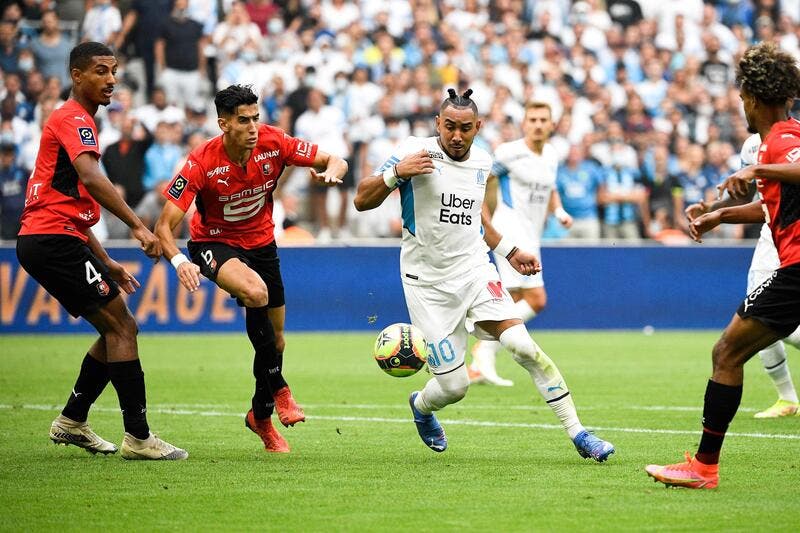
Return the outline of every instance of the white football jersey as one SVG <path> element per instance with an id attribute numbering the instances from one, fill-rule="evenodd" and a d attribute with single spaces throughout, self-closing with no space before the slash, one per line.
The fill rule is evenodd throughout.
<path id="1" fill-rule="evenodd" d="M 406 155 L 425 149 L 432 159 L 435 169 L 434 173 L 416 176 L 400 184 L 403 227 L 401 254 L 401 273 L 404 283 L 418 285 L 430 285 L 468 274 L 478 266 L 489 262 L 488 248 L 482 237 L 481 209 L 485 191 L 486 179 L 491 171 L 492 159 L 488 152 L 472 144 L 468 160 L 460 161 L 451 160 L 440 147 L 436 137 L 412 137 L 402 142 L 379 172 L 403 159 Z"/>
<path id="2" fill-rule="evenodd" d="M 743 144 L 740 153 L 741 168 L 742 168 L 756 164 L 758 151 L 761 143 L 760 135 L 756 133 L 747 138 Z"/>
<path id="3" fill-rule="evenodd" d="M 747 294 L 748 294 L 758 287 L 775 270 L 779 268 L 780 262 L 768 224 L 764 223 L 755 249 L 748 274 Z M 743 143 L 740 155 L 742 168 L 756 164 L 758 151 L 761 143 L 760 134 L 753 134 Z"/>
<path id="4" fill-rule="evenodd" d="M 555 187 L 558 167 L 558 154 L 551 144 L 545 142 L 541 155 L 535 153 L 526 145 L 524 138 L 499 145 L 495 151 L 492 172 L 498 179 L 498 192 L 497 207 L 491 221 L 501 234 L 513 237 L 515 243 L 525 248 L 538 247 L 547 217 L 548 207 L 552 191 Z"/>

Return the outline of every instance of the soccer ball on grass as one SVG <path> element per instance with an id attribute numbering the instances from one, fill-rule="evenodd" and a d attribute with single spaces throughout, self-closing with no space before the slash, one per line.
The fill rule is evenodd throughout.
<path id="1" fill-rule="evenodd" d="M 373 356 L 381 369 L 388 374 L 395 377 L 405 377 L 413 375 L 421 369 L 426 362 L 427 355 L 426 350 L 426 343 L 423 333 L 416 327 L 410 324 L 402 323 L 396 323 L 388 326 L 380 332 L 376 339 L 373 352 Z"/>

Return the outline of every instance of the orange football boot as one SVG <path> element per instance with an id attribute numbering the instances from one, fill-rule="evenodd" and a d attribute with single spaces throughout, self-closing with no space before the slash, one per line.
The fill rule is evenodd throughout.
<path id="1" fill-rule="evenodd" d="M 306 419 L 303 411 L 294 399 L 287 385 L 274 393 L 273 398 L 280 422 L 286 427 L 291 426 L 298 422 L 302 422 Z"/>
<path id="2" fill-rule="evenodd" d="M 265 450 L 269 452 L 280 453 L 290 453 L 290 448 L 288 443 L 275 428 L 271 422 L 271 418 L 260 420 L 255 419 L 252 409 L 246 414 L 245 421 L 246 427 L 258 435 L 264 444 Z"/>
<path id="3" fill-rule="evenodd" d="M 700 462 L 695 458 L 690 456 L 689 452 L 685 452 L 686 462 L 662 466 L 658 465 L 648 465 L 645 469 L 648 475 L 654 478 L 655 481 L 663 483 L 668 486 L 674 486 L 698 489 L 712 489 L 718 487 L 719 477 L 719 464 L 707 465 Z"/>

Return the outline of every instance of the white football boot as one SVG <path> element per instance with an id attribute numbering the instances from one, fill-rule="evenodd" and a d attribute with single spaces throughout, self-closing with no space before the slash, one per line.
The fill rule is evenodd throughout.
<path id="1" fill-rule="evenodd" d="M 106 454 L 116 453 L 118 449 L 116 445 L 103 439 L 94 432 L 86 422 L 77 422 L 62 415 L 60 415 L 52 422 L 49 434 L 51 440 L 55 443 L 61 445 L 74 445 L 80 447 L 93 454 L 99 453 Z"/>
<path id="2" fill-rule="evenodd" d="M 178 448 L 163 440 L 151 432 L 148 438 L 142 440 L 138 439 L 126 432 L 121 445 L 121 454 L 124 459 L 133 460 L 182 460 L 187 459 L 189 454 L 185 450 Z"/>

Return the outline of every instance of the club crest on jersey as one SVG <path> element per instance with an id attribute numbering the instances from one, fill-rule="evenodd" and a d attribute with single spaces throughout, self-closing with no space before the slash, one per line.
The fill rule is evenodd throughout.
<path id="1" fill-rule="evenodd" d="M 265 176 L 269 175 L 271 171 L 271 164 L 268 162 L 262 164 L 262 171 Z"/>
<path id="2" fill-rule="evenodd" d="M 486 181 L 485 173 L 482 169 L 478 169 L 476 177 L 476 183 L 479 185 L 485 185 Z"/>
<path id="3" fill-rule="evenodd" d="M 106 296 L 109 294 L 110 290 L 109 286 L 106 281 L 102 280 L 97 284 L 97 289 L 98 293 L 102 296 Z"/>
<path id="4" fill-rule="evenodd" d="M 188 184 L 188 180 L 186 178 L 179 174 L 174 181 L 167 191 L 170 196 L 177 200 L 180 199 Z"/>
<path id="5" fill-rule="evenodd" d="M 86 146 L 96 146 L 96 140 L 92 128 L 88 127 L 78 127 L 77 130 L 82 144 Z"/>

